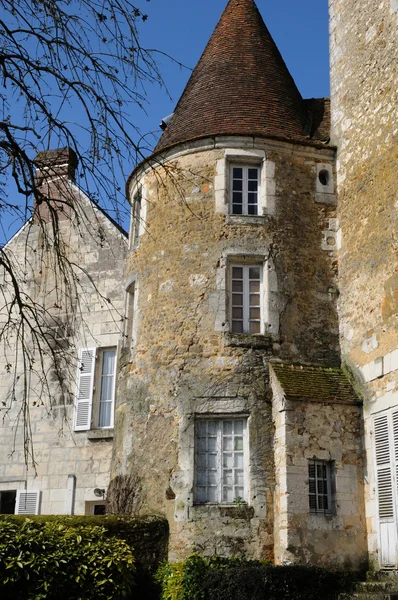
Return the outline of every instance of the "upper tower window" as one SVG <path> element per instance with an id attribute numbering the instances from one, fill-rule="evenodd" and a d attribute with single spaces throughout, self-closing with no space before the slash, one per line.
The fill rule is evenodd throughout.
<path id="1" fill-rule="evenodd" d="M 259 207 L 260 167 L 250 165 L 246 166 L 236 165 L 232 164 L 230 168 L 231 176 L 230 191 L 231 189 L 230 210 L 231 214 L 240 215 L 248 215 L 257 216 L 259 213 L 258 207 Z"/>
<path id="2" fill-rule="evenodd" d="M 131 235 L 132 237 L 131 243 L 133 248 L 138 244 L 140 229 L 141 214 L 142 200 L 142 187 L 140 186 L 135 194 L 133 198 L 132 225 Z"/>

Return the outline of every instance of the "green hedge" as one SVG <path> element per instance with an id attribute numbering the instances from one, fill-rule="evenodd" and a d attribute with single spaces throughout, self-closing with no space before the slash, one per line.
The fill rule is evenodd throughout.
<path id="1" fill-rule="evenodd" d="M 134 581 L 134 559 L 131 549 L 125 541 L 104 535 L 106 529 L 96 526 L 68 527 L 58 522 L 38 523 L 26 518 L 23 523 L 2 519 L 0 523 L 0 582 L 2 590 L 1 597 L 8 600 L 35 600 L 47 599 L 69 600 L 122 599 L 129 597 Z"/>
<path id="2" fill-rule="evenodd" d="M 62 525 L 68 528 L 77 529 L 84 527 L 100 527 L 102 531 L 102 537 L 109 538 L 117 538 L 124 541 L 132 551 L 135 558 L 135 585 L 131 597 L 137 599 L 154 600 L 158 598 L 158 587 L 154 581 L 154 575 L 160 563 L 167 559 L 168 531 L 168 523 L 163 517 L 153 516 L 137 518 L 125 516 L 47 516 L 42 515 L 28 517 L 31 522 L 41 526 L 47 524 Z M 0 515 L 0 526 L 5 521 L 17 524 L 21 528 L 27 517 L 14 515 Z M 17 600 L 18 596 L 12 596 L 13 600 Z M 57 600 L 61 600 L 60 595 Z"/>
<path id="3" fill-rule="evenodd" d="M 334 600 L 340 592 L 350 590 L 356 578 L 352 573 L 313 567 L 297 566 L 285 566 L 275 567 L 265 563 L 237 559 L 203 558 L 193 554 L 183 563 L 172 564 L 166 563 L 161 566 L 157 574 L 157 578 L 162 588 L 161 600 L 327 600 Z"/>

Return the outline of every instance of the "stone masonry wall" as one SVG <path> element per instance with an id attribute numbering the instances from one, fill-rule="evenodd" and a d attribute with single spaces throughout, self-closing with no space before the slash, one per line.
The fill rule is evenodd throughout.
<path id="1" fill-rule="evenodd" d="M 134 346 L 122 352 L 122 369 L 120 373 L 113 474 L 132 473 L 142 481 L 141 510 L 167 513 L 171 528 L 170 557 L 174 560 L 196 551 L 206 554 L 243 555 L 259 558 L 273 558 L 273 428 L 267 362 L 272 356 L 335 364 L 340 361 L 335 306 L 335 269 L 336 227 L 334 197 L 316 198 L 318 165 L 332 162 L 333 152 L 282 144 L 232 138 L 184 148 L 180 155 L 171 156 L 165 165 L 143 176 L 146 218 L 138 245 L 130 254 L 127 271 L 129 284 L 135 281 Z M 249 506 L 195 506 L 194 501 L 194 441 L 195 419 L 200 416 L 242 415 L 248 417 L 249 441 Z M 265 312 L 269 317 L 265 334 L 260 336 L 232 335 L 228 327 L 228 263 L 235 261 L 265 263 Z M 250 161 L 245 153 L 262 152 L 265 185 L 267 189 L 263 215 L 251 219 L 227 215 L 227 190 L 223 190 L 223 160 Z"/>
<path id="2" fill-rule="evenodd" d="M 367 456 L 366 475 L 366 505 L 370 550 L 377 564 L 378 558 L 376 486 L 373 465 L 373 414 L 398 405 L 398 250 L 397 241 L 398 221 L 397 204 L 398 118 L 398 6 L 394 0 L 362 0 L 330 0 L 331 92 L 332 116 L 332 141 L 338 146 L 337 175 L 338 201 L 338 214 L 341 230 L 341 249 L 339 255 L 339 307 L 341 342 L 343 359 L 349 365 L 358 381 L 365 400 L 364 408 Z"/>
<path id="3" fill-rule="evenodd" d="M 94 488 L 106 489 L 109 481 L 113 431 L 73 431 L 73 404 L 76 385 L 77 349 L 84 347 L 102 347 L 117 346 L 121 335 L 124 306 L 124 268 L 127 245 L 125 236 L 101 213 L 93 209 L 86 200 L 80 198 L 78 211 L 87 213 L 81 225 L 62 219 L 60 224 L 61 236 L 68 248 L 69 257 L 83 269 L 78 272 L 80 283 L 77 298 L 61 298 L 56 290 L 62 289 L 62 280 L 56 280 L 51 257 L 43 248 L 43 235 L 37 223 L 29 223 L 9 242 L 7 249 L 17 265 L 26 271 L 26 291 L 34 301 L 47 307 L 49 313 L 61 319 L 65 326 L 64 335 L 71 345 L 64 357 L 63 368 L 70 394 L 67 406 L 57 405 L 56 380 L 53 376 L 50 361 L 46 359 L 44 365 L 49 384 L 56 395 L 52 398 L 41 388 L 39 376 L 32 372 L 29 400 L 30 423 L 36 466 L 36 474 L 30 459 L 28 469 L 25 463 L 20 400 L 23 391 L 21 380 L 17 381 L 15 402 L 8 402 L 15 371 L 18 377 L 22 374 L 21 353 L 15 365 L 15 340 L 9 337 L 7 346 L 2 346 L 0 360 L 0 397 L 2 401 L 0 415 L 0 490 L 41 490 L 40 514 L 65 514 L 68 506 L 68 476 L 75 475 L 74 514 L 84 514 L 88 507 L 87 503 L 102 500 L 94 495 Z M 71 191 L 79 197 L 79 191 L 74 186 Z M 4 323 L 5 312 L 1 311 L 0 318 Z M 67 305 L 70 311 L 66 317 Z"/>
<path id="4" fill-rule="evenodd" d="M 328 565 L 361 570 L 367 567 L 366 521 L 364 515 L 361 425 L 360 408 L 355 405 L 313 402 L 286 399 L 277 381 L 273 375 L 273 405 L 275 424 L 275 472 L 276 480 L 275 503 L 275 559 L 278 564 L 290 563 Z M 334 487 L 332 498 L 332 514 L 315 514 L 310 512 L 309 503 L 308 464 L 315 459 L 331 462 Z"/>

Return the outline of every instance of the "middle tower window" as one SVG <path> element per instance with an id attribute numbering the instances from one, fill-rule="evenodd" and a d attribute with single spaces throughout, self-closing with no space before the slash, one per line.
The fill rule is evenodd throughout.
<path id="1" fill-rule="evenodd" d="M 259 264 L 231 264 L 231 301 L 230 305 L 231 329 L 231 333 L 244 334 L 262 334 L 262 324 L 263 320 L 262 316 L 263 276 L 263 265 Z"/>
<path id="2" fill-rule="evenodd" d="M 231 192 L 230 205 L 230 213 L 236 215 L 249 215 L 256 216 L 258 215 L 260 175 L 260 167 L 256 166 L 231 165 L 230 169 L 231 179 L 231 183 L 230 188 Z"/>

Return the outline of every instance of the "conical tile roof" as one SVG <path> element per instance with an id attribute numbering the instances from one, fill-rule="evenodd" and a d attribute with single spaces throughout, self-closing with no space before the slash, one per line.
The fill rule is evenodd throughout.
<path id="1" fill-rule="evenodd" d="M 243 135 L 305 140 L 307 108 L 253 0 L 230 0 L 178 103 L 172 120 L 158 142 L 157 151 L 180 142 L 215 135 Z"/>

